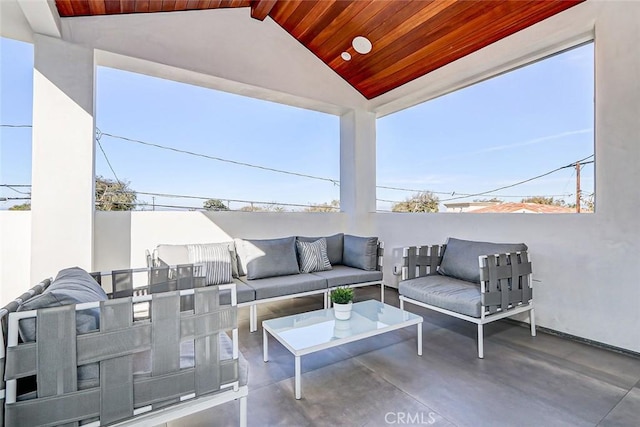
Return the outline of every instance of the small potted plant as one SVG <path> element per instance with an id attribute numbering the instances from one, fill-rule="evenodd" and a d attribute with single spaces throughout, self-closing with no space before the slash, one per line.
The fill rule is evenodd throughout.
<path id="1" fill-rule="evenodd" d="M 351 315 L 352 304 L 354 295 L 354 292 L 352 288 L 344 287 L 339 287 L 331 292 L 331 300 L 334 306 L 334 310 L 335 316 L 337 320 L 348 320 Z"/>

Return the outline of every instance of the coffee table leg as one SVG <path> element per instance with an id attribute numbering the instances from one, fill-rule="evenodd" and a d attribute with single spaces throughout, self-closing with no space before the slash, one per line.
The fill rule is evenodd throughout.
<path id="1" fill-rule="evenodd" d="M 263 358 L 264 362 L 267 362 L 268 360 L 268 337 L 266 329 L 263 328 Z"/>
<path id="2" fill-rule="evenodd" d="M 422 323 L 418 323 L 417 326 L 417 337 L 418 355 L 421 356 L 422 356 Z"/>
<path id="3" fill-rule="evenodd" d="M 295 358 L 295 398 L 299 400 L 300 398 L 301 400 L 301 372 L 300 357 L 298 356 L 296 357 Z"/>

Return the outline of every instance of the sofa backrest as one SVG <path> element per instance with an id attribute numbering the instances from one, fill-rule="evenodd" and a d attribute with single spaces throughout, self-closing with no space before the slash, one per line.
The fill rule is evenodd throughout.
<path id="1" fill-rule="evenodd" d="M 480 275 L 479 256 L 503 253 L 511 253 L 525 251 L 529 248 L 523 243 L 497 243 L 477 241 L 470 241 L 453 238 L 449 238 L 447 242 L 441 262 L 438 269 L 439 274 L 475 283 L 480 283 Z"/>

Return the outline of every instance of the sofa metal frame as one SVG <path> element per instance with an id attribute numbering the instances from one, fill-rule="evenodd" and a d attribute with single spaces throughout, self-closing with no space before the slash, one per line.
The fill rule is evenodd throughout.
<path id="1" fill-rule="evenodd" d="M 531 261 L 527 251 L 520 252 L 483 255 L 478 258 L 480 277 L 481 305 L 480 318 L 470 316 L 432 305 L 400 295 L 400 308 L 404 309 L 404 302 L 413 304 L 448 315 L 473 323 L 477 324 L 477 334 L 478 358 L 484 358 L 483 326 L 488 323 L 522 313 L 529 312 L 529 316 L 531 335 L 536 336 L 535 318 L 533 298 Z M 437 274 L 447 244 L 427 246 L 413 246 L 403 248 L 402 280 L 417 278 Z"/>

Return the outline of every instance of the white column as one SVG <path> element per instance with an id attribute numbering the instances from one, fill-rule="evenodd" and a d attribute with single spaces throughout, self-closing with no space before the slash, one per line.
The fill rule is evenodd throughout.
<path id="1" fill-rule="evenodd" d="M 95 64 L 92 50 L 50 37 L 36 34 L 34 41 L 33 129 L 32 144 L 31 283 L 56 274 L 59 269 L 72 266 L 78 266 L 91 270 L 93 262 L 94 172 L 94 138 L 95 132 L 94 109 L 94 92 Z"/>
<path id="2" fill-rule="evenodd" d="M 341 116 L 340 125 L 340 196 L 341 210 L 349 214 L 353 217 L 376 211 L 376 117 L 374 113 L 358 110 L 353 110 Z"/>

